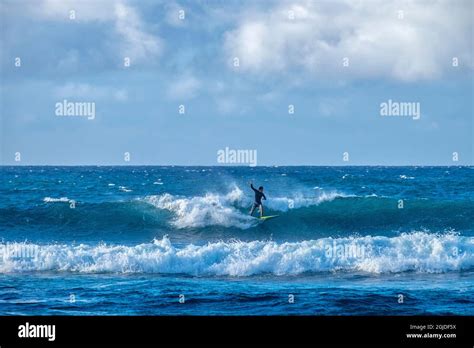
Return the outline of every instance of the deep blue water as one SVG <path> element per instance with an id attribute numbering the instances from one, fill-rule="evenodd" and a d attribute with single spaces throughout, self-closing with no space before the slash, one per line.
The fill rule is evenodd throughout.
<path id="1" fill-rule="evenodd" d="M 474 167 L 84 167 L 24 167 L 1 167 L 0 194 L 0 314 L 148 315 L 271 315 L 275 314 L 356 315 L 456 314 L 474 315 Z M 265 215 L 281 215 L 275 219 L 263 222 L 247 215 L 254 196 L 247 183 L 265 186 Z M 184 295 L 184 303 L 179 303 L 179 295 Z M 294 295 L 294 303 L 289 303 L 289 296 Z"/>

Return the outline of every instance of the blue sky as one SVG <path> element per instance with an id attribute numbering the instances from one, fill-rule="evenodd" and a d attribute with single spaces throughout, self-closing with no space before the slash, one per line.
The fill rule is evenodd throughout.
<path id="1" fill-rule="evenodd" d="M 17 1 L 1 0 L 0 5 L 1 29 L 1 164 L 138 164 L 217 165 L 216 152 L 223 148 L 257 150 L 259 165 L 473 165 L 473 5 L 472 1 L 237 1 L 51 1 Z M 82 117 L 57 117 L 54 104 L 64 101 L 95 103 L 96 117 L 92 120 Z M 420 103 L 420 120 L 409 117 L 381 117 L 380 104 L 388 101 Z M 123 67 L 124 57 L 130 58 L 131 66 Z M 178 114 L 179 105 L 185 105 L 186 114 Z M 131 162 L 124 162 L 124 152 L 130 153 Z M 343 162 L 343 152 L 349 152 L 349 162 Z M 289 104 L 294 105 L 295 114 L 288 114 Z M 15 153 L 21 153 L 21 162 L 15 162 Z M 21 58 L 21 67 L 15 66 L 16 57 Z M 458 153 L 458 161 L 453 163 L 453 152 Z M 234 66 L 235 58 L 239 58 L 239 67 Z"/>

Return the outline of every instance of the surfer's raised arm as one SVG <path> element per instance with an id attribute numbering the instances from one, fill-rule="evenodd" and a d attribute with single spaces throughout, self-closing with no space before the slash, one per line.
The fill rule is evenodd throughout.
<path id="1" fill-rule="evenodd" d="M 254 183 L 250 182 L 250 186 L 253 191 L 258 192 L 258 190 L 254 188 L 253 184 Z"/>
<path id="2" fill-rule="evenodd" d="M 255 195 L 255 200 L 250 211 L 250 215 L 252 215 L 255 209 L 255 208 L 259 208 L 260 212 L 260 217 L 264 216 L 263 215 L 263 209 L 262 198 L 266 201 L 266 197 L 263 192 L 264 190 L 263 186 L 259 186 L 258 190 L 254 187 L 252 182 L 250 180 L 250 186 L 253 191 L 254 191 Z"/>

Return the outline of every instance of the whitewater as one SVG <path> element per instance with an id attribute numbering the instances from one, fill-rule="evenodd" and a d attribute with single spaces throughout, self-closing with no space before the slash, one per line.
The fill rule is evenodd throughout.
<path id="1" fill-rule="evenodd" d="M 202 227 L 214 225 L 229 227 L 233 226 L 243 229 L 249 228 L 256 225 L 257 221 L 248 215 L 243 209 L 247 209 L 252 205 L 252 200 L 239 187 L 235 186 L 229 193 L 223 194 L 208 193 L 203 196 L 189 197 L 176 197 L 168 193 L 161 195 L 146 196 L 143 200 L 148 203 L 159 209 L 165 209 L 175 214 L 175 218 L 172 223 L 178 228 L 195 227 Z M 286 212 L 291 209 L 296 209 L 304 207 L 314 206 L 324 202 L 331 201 L 339 197 L 350 197 L 340 192 L 328 192 L 322 191 L 316 193 L 314 197 L 305 197 L 301 194 L 297 194 L 291 197 L 273 197 L 268 202 L 264 202 L 265 207 L 271 211 Z"/>
<path id="2" fill-rule="evenodd" d="M 341 238 L 337 239 L 328 238 L 294 243 L 277 243 L 273 241 L 264 241 L 244 242 L 238 241 L 210 243 L 201 246 L 197 245 L 174 246 L 168 237 L 148 243 L 134 246 L 112 245 L 63 245 L 59 244 L 41 245 L 22 243 L 15 243 L 8 246 L 11 255 L 19 255 L 21 249 L 30 249 L 35 251 L 29 259 L 4 256 L 0 269 L 2 273 L 42 271 L 93 273 L 148 273 L 187 274 L 195 276 L 247 276 L 269 273 L 275 275 L 293 275 L 311 272 L 359 271 L 373 273 L 394 273 L 407 271 L 433 273 L 468 270 L 474 267 L 474 238 L 449 234 L 439 235 L 422 232 L 406 233 L 394 238 L 378 237 Z"/>

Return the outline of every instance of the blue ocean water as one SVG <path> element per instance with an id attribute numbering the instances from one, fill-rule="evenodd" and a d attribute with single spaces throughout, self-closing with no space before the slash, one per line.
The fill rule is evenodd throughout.
<path id="1" fill-rule="evenodd" d="M 0 173 L 0 314 L 55 315 L 375 315 L 450 314 L 474 315 L 474 167 L 172 167 L 131 166 L 101 167 L 3 166 Z M 280 215 L 274 219 L 263 222 L 247 215 L 254 198 L 249 182 L 266 187 L 265 215 Z"/>

